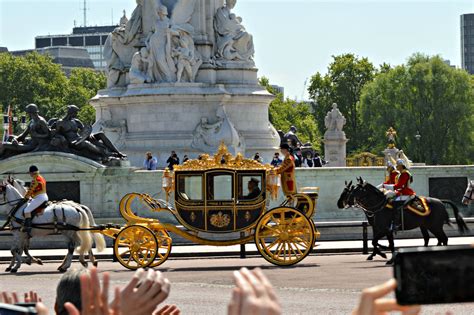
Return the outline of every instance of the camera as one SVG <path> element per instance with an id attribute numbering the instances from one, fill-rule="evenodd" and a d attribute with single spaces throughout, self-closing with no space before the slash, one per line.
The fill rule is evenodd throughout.
<path id="1" fill-rule="evenodd" d="M 474 302 L 474 248 L 470 246 L 438 246 L 434 247 L 424 247 L 401 249 L 396 253 L 394 260 L 394 275 L 397 282 L 396 294 L 397 302 L 401 305 L 411 305 L 434 304 L 451 303 Z"/>
<path id="2" fill-rule="evenodd" d="M 37 314 L 36 308 L 36 304 L 34 303 L 19 303 L 12 305 L 13 304 L 8 304 L 0 303 L 0 315 L 14 315 L 33 314 Z"/>

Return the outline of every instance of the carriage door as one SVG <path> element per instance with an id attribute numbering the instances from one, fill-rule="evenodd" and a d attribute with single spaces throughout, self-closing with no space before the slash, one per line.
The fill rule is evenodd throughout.
<path id="1" fill-rule="evenodd" d="M 206 230 L 214 232 L 227 232 L 235 230 L 235 194 L 234 190 L 235 184 L 235 173 L 231 171 L 213 171 L 206 174 L 207 189 L 206 194 L 206 224 Z"/>

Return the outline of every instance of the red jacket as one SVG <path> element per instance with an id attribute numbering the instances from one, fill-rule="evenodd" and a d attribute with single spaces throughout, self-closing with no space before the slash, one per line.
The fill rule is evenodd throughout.
<path id="1" fill-rule="evenodd" d="M 386 181 L 383 183 L 387 185 L 392 185 L 396 184 L 397 180 L 398 175 L 399 177 L 399 172 L 396 170 L 392 170 Z"/>
<path id="2" fill-rule="evenodd" d="M 395 191 L 398 196 L 403 195 L 416 195 L 415 191 L 410 188 L 410 184 L 412 177 L 408 170 L 404 170 L 400 175 L 398 178 L 397 182 L 394 186 Z"/>

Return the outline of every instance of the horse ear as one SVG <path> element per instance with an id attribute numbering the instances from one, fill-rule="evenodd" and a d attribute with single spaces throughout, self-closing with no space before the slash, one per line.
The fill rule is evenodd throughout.
<path id="1" fill-rule="evenodd" d="M 352 186 L 352 179 L 347 186 L 350 187 Z"/>
<path id="2" fill-rule="evenodd" d="M 348 184 L 346 180 L 345 182 L 345 186 L 348 186 Z"/>

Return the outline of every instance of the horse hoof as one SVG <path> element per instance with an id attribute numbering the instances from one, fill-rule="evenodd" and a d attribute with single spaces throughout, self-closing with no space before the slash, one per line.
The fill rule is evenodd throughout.
<path id="1" fill-rule="evenodd" d="M 61 268 L 58 268 L 58 270 L 60 273 L 64 273 L 68 270 L 64 268 L 59 267 Z"/>
<path id="2" fill-rule="evenodd" d="M 98 266 L 98 262 L 96 260 L 94 263 L 93 261 L 93 266 L 96 267 Z"/>
<path id="3" fill-rule="evenodd" d="M 28 265 L 31 265 L 31 260 L 27 260 L 24 262 Z"/>
<path id="4" fill-rule="evenodd" d="M 373 256 L 370 256 L 366 259 L 369 261 L 373 260 Z"/>
<path id="5" fill-rule="evenodd" d="M 18 270 L 16 269 L 11 269 L 11 271 L 9 272 L 13 273 L 17 273 Z"/>
<path id="6" fill-rule="evenodd" d="M 13 269 L 10 267 L 9 267 L 5 269 L 5 272 L 9 272 Z"/>
<path id="7" fill-rule="evenodd" d="M 43 263 L 41 259 L 37 259 L 37 264 L 39 265 L 43 265 Z"/>
<path id="8" fill-rule="evenodd" d="M 81 263 L 83 267 L 87 268 L 88 267 L 88 263 L 86 262 L 82 263 Z"/>
<path id="9" fill-rule="evenodd" d="M 386 254 L 382 253 L 380 253 L 380 256 L 384 258 L 385 260 L 387 258 Z"/>
<path id="10" fill-rule="evenodd" d="M 391 259 L 387 261 L 386 264 L 387 265 L 393 265 L 393 259 Z"/>

